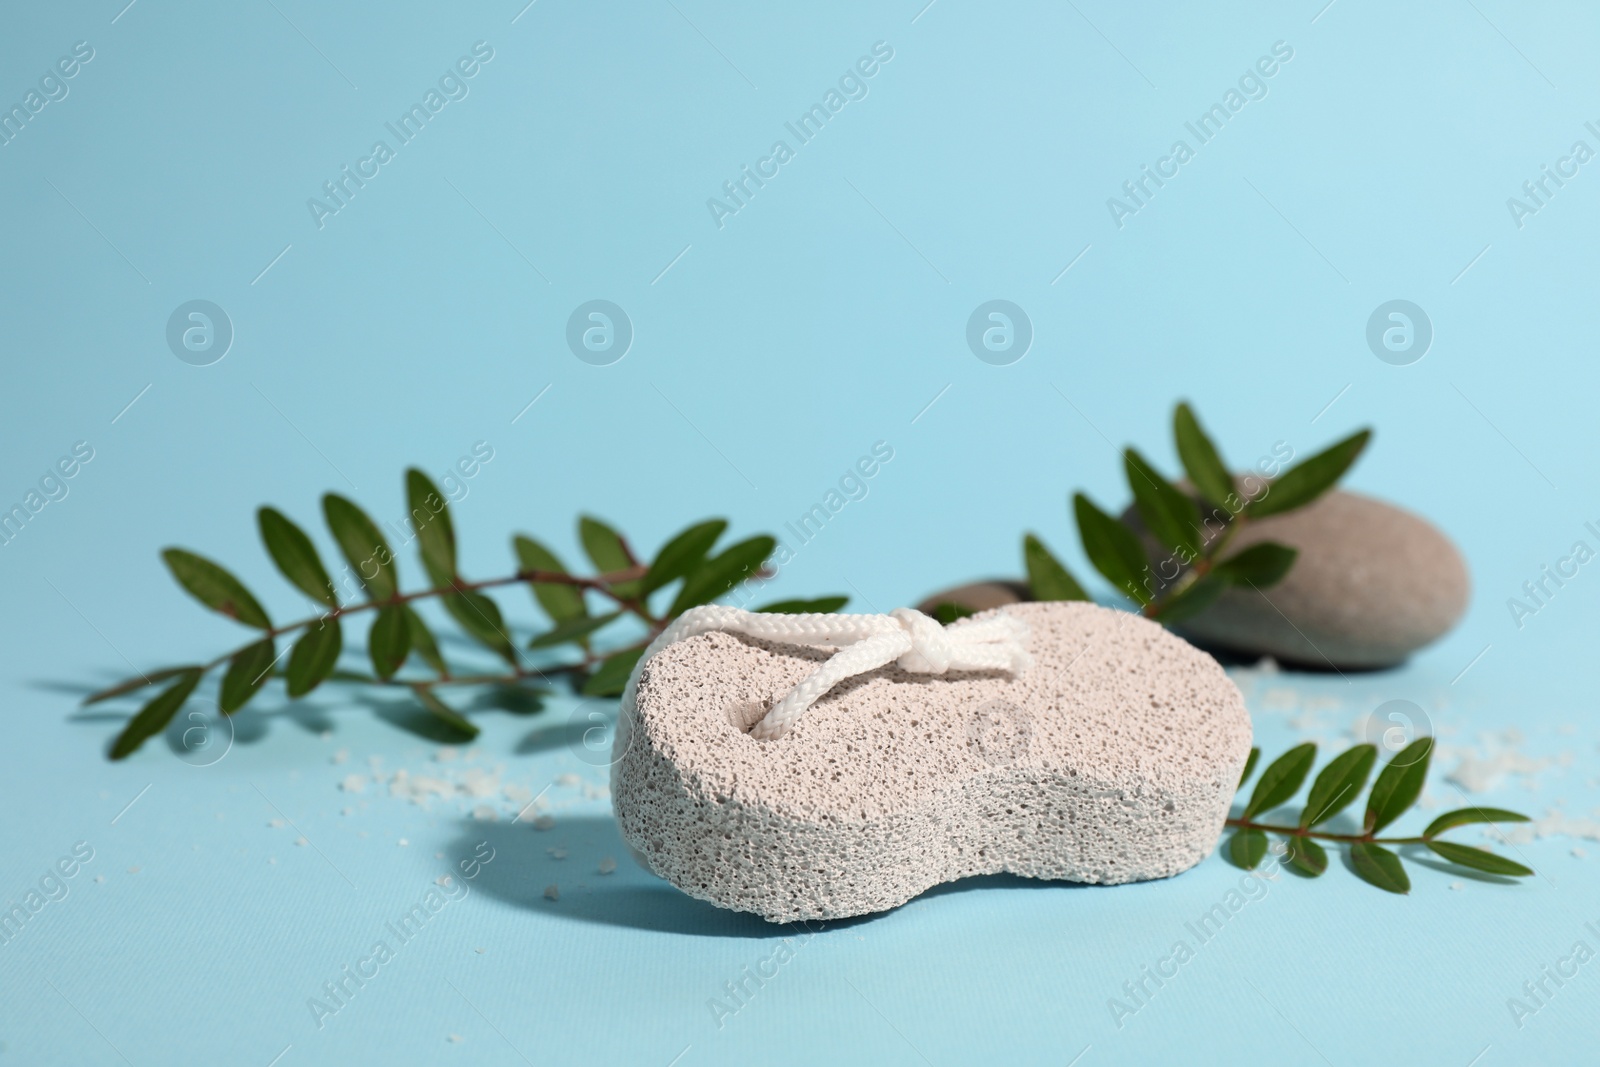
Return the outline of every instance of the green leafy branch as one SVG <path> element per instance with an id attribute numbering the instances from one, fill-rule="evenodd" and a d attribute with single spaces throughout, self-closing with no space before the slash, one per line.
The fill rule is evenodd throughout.
<path id="1" fill-rule="evenodd" d="M 1240 816 L 1226 820 L 1236 830 L 1225 849 L 1230 863 L 1252 870 L 1266 857 L 1269 833 L 1281 837 L 1286 845 L 1285 859 L 1292 871 L 1307 877 L 1319 877 L 1328 867 L 1328 853 L 1319 841 L 1346 845 L 1352 870 L 1364 881 L 1392 893 L 1409 893 L 1410 882 L 1399 855 L 1389 847 L 1423 846 L 1452 864 L 1493 875 L 1523 877 L 1534 874 L 1530 868 L 1480 848 L 1439 840 L 1439 835 L 1462 825 L 1527 822 L 1527 816 L 1501 809 L 1477 807 L 1450 811 L 1433 820 L 1418 837 L 1381 837 L 1377 835 L 1413 805 L 1421 794 L 1433 748 L 1433 738 L 1422 736 L 1395 755 L 1379 774 L 1370 791 L 1360 833 L 1340 833 L 1318 828 L 1358 799 L 1376 762 L 1377 750 L 1373 744 L 1359 744 L 1331 760 L 1317 776 L 1295 825 L 1259 822 L 1256 818 L 1293 800 L 1316 760 L 1316 745 L 1307 742 L 1291 749 L 1265 768 Z M 1261 750 L 1252 747 L 1238 786 L 1241 792 L 1257 764 Z"/>
<path id="2" fill-rule="evenodd" d="M 1105 579 L 1137 604 L 1142 615 L 1168 624 L 1200 613 L 1231 586 L 1267 588 L 1282 580 L 1294 564 L 1297 549 L 1265 540 L 1225 557 L 1227 546 L 1250 522 L 1305 507 L 1336 485 L 1370 441 L 1371 430 L 1361 430 L 1267 480 L 1252 473 L 1236 479 L 1187 403 L 1178 403 L 1173 419 L 1176 448 L 1190 486 L 1172 483 L 1131 446 L 1123 452 L 1124 468 L 1139 522 L 1168 555 L 1153 566 L 1140 530 L 1102 510 L 1084 493 L 1073 494 L 1073 511 L 1085 556 Z M 1090 600 L 1083 586 L 1035 534 L 1024 536 L 1023 553 L 1030 593 L 1034 600 Z M 943 604 L 936 613 L 944 623 L 970 612 L 961 605 Z"/>
<path id="3" fill-rule="evenodd" d="M 332 492 L 323 497 L 323 518 L 349 569 L 358 596 L 346 602 L 306 531 L 278 510 L 262 506 L 257 515 L 261 540 L 280 574 L 318 606 L 318 614 L 276 625 L 251 591 L 223 566 L 183 548 L 167 548 L 161 555 L 176 581 L 200 603 L 259 633 L 245 644 L 208 661 L 148 671 L 87 697 L 85 705 L 169 683 L 139 709 L 110 747 L 111 759 L 123 759 L 169 725 L 208 673 L 222 671 L 217 707 L 225 716 L 238 712 L 272 679 L 281 677 L 290 700 L 302 698 L 327 681 L 403 688 L 448 729 L 470 739 L 479 729 L 437 693 L 444 686 L 516 686 L 565 674 L 584 695 L 617 696 L 649 642 L 685 610 L 714 601 L 748 578 L 771 576 L 763 567 L 777 545 L 773 536 L 760 535 L 717 549 L 728 522 L 718 518 L 691 525 L 667 541 L 647 564 L 637 557 L 624 536 L 596 518 L 580 517 L 578 537 L 595 574 L 573 574 L 549 548 L 525 534 L 513 536 L 516 572 L 487 580 L 468 580 L 458 571 L 456 534 L 446 499 L 423 472 L 411 468 L 405 477 L 411 532 L 429 585 L 403 592 L 393 551 L 377 524 L 353 502 Z M 505 670 L 456 673 L 448 663 L 431 628 L 412 605 L 425 600 L 436 600 L 466 636 L 504 661 Z M 527 643 L 527 654 L 567 649 L 578 657 L 535 663 L 512 639 L 499 606 L 485 590 L 526 584 L 552 626 Z M 344 618 L 374 612 L 366 640 L 371 673 L 338 668 L 344 650 Z M 754 610 L 772 612 L 836 612 L 848 597 L 776 602 Z M 645 632 L 630 643 L 597 647 L 599 632 L 626 618 Z M 604 603 L 605 611 L 591 611 L 591 598 Z"/>

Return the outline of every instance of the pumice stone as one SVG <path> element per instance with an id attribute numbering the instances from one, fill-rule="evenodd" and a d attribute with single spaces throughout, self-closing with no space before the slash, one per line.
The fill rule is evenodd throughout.
<path id="1" fill-rule="evenodd" d="M 623 837 L 644 864 L 692 897 L 778 922 L 855 916 L 893 908 L 941 882 L 1001 871 L 1038 879 L 1114 884 L 1172 876 L 1200 862 L 1218 842 L 1251 742 L 1251 725 L 1240 693 L 1214 660 L 1150 620 L 1084 602 L 1012 604 L 944 627 L 920 612 L 901 608 L 890 615 L 754 614 L 714 605 L 687 611 L 646 649 L 623 695 L 613 750 L 612 795 Z"/>

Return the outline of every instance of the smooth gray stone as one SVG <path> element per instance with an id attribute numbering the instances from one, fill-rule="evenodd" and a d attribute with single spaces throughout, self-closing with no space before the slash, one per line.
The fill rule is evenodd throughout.
<path id="1" fill-rule="evenodd" d="M 941 603 L 952 603 L 976 613 L 1030 600 L 1029 588 L 1025 582 L 996 579 L 969 583 L 930 595 L 917 606 L 917 610 L 931 615 Z"/>
<path id="2" fill-rule="evenodd" d="M 1431 523 L 1392 504 L 1337 489 L 1302 509 L 1249 522 L 1229 541 L 1224 558 L 1261 541 L 1275 541 L 1300 550 L 1287 577 L 1266 590 L 1233 587 L 1200 614 L 1174 627 L 1201 644 L 1315 668 L 1373 668 L 1393 666 L 1449 631 L 1464 613 L 1471 587 L 1465 562 L 1453 543 Z M 1147 534 L 1143 535 L 1154 564 L 1171 556 Z M 1122 517 L 1138 530 L 1143 528 L 1132 509 Z"/>

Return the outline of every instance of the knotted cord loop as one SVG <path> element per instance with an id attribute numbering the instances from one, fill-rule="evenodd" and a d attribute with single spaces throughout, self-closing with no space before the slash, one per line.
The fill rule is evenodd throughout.
<path id="1" fill-rule="evenodd" d="M 839 650 L 783 696 L 750 732 L 758 741 L 780 739 L 800 716 L 839 682 L 893 663 L 910 673 L 939 675 L 949 671 L 998 670 L 1020 676 L 1033 664 L 1027 648 L 1030 630 L 1023 621 L 1002 613 L 981 620 L 963 619 L 946 627 L 916 609 L 900 608 L 887 615 L 787 614 L 753 613 L 725 606 L 709 605 L 687 610 L 650 644 L 633 676 L 655 654 L 672 643 L 712 631 L 733 632 L 782 643 L 834 647 Z"/>

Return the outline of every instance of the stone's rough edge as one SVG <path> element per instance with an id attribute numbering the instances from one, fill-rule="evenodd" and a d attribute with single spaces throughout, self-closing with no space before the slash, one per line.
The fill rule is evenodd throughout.
<path id="1" fill-rule="evenodd" d="M 613 801 L 625 841 L 656 872 L 694 897 L 779 922 L 852 916 L 893 908 L 943 881 L 1005 871 L 1028 877 L 1108 884 L 1169 876 L 1196 864 L 1215 848 L 1250 744 L 1250 723 L 1241 695 L 1214 660 L 1146 619 L 1085 603 L 1040 603 L 1006 608 L 1030 624 L 1036 667 L 1020 680 L 982 673 L 940 677 L 910 675 L 891 666 L 842 684 L 811 709 L 781 741 L 762 743 L 742 732 L 757 709 L 806 675 L 827 653 L 714 632 L 669 646 L 643 665 L 621 708 L 613 772 Z"/>

